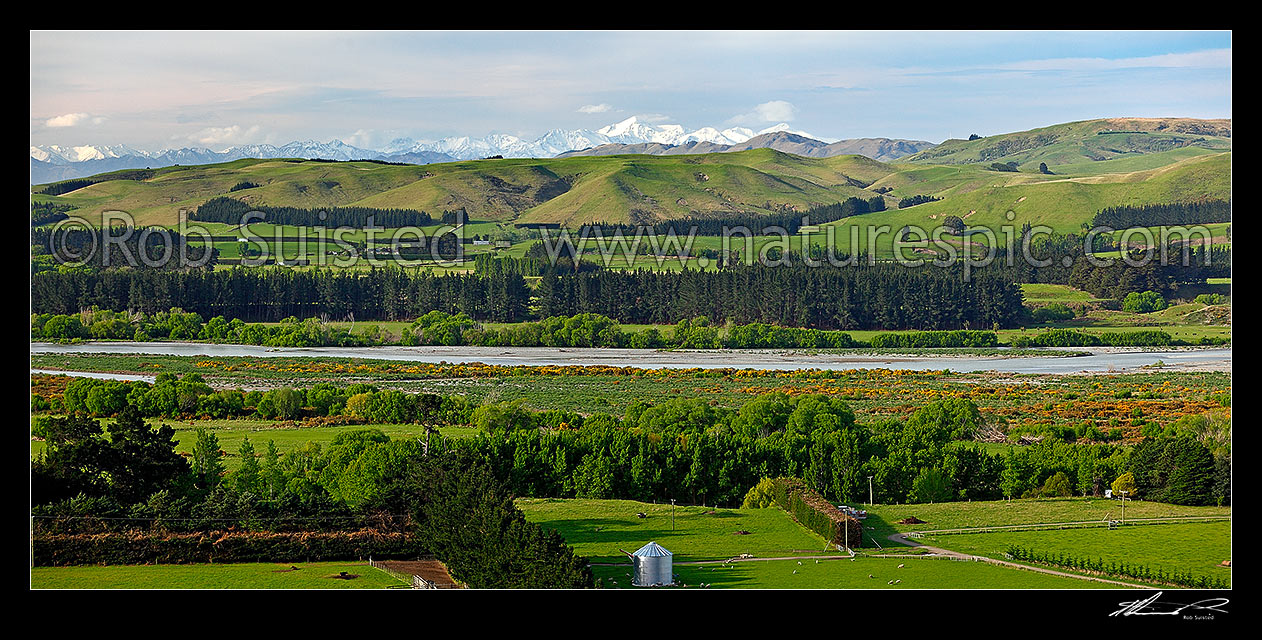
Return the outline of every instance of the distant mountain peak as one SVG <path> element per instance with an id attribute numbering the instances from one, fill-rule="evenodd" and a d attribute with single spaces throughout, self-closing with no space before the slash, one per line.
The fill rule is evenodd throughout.
<path id="1" fill-rule="evenodd" d="M 492 133 L 480 138 L 469 136 L 451 136 L 436 140 L 420 140 L 398 136 L 377 150 L 358 147 L 339 139 L 324 141 L 310 139 L 293 141 L 283 145 L 259 144 L 240 145 L 217 151 L 195 147 L 146 152 L 123 145 L 89 145 L 74 147 L 46 146 L 30 148 L 32 182 L 39 183 L 81 177 L 119 169 L 170 166 L 176 164 L 209 164 L 245 158 L 301 158 L 343 160 L 365 159 L 418 163 L 477 159 L 498 155 L 511 158 L 547 157 L 614 144 L 652 146 L 650 153 L 683 145 L 702 145 L 706 148 L 746 144 L 758 135 L 774 132 L 791 133 L 822 145 L 829 142 L 801 131 L 793 131 L 787 123 L 781 123 L 758 132 L 739 126 L 722 129 L 710 126 L 689 130 L 679 124 L 652 124 L 634 115 L 596 130 L 584 129 L 553 129 L 531 141 L 512 134 Z"/>

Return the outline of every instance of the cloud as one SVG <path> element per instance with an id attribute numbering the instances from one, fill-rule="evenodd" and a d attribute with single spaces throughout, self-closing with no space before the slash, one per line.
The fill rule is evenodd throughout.
<path id="1" fill-rule="evenodd" d="M 260 129 L 257 125 L 244 129 L 238 125 L 233 125 L 228 127 L 208 127 L 187 136 L 188 140 L 202 144 L 217 144 L 238 143 L 251 140 L 259 133 Z"/>
<path id="2" fill-rule="evenodd" d="M 359 129 L 350 135 L 342 138 L 341 141 L 349 145 L 361 148 L 371 149 L 375 149 L 378 143 L 382 141 L 383 134 L 375 130 Z"/>
<path id="3" fill-rule="evenodd" d="M 1021 71 L 1098 71 L 1151 68 L 1174 69 L 1207 69 L 1226 70 L 1232 67 L 1231 49 L 1212 49 L 1192 52 L 1163 54 L 1150 56 L 1108 59 L 1109 58 L 1055 58 L 1021 61 L 997 65 L 999 69 Z"/>
<path id="4" fill-rule="evenodd" d="M 581 106 L 577 111 L 578 113 L 593 114 L 605 113 L 613 110 L 613 106 L 602 102 L 601 104 L 592 105 L 590 104 Z"/>
<path id="5" fill-rule="evenodd" d="M 798 108 L 791 103 L 783 100 L 775 100 L 759 104 L 750 112 L 732 117 L 725 123 L 731 125 L 746 125 L 755 126 L 770 123 L 786 123 L 791 121 L 795 118 Z"/>
<path id="6" fill-rule="evenodd" d="M 793 104 L 782 100 L 776 100 L 757 105 L 753 111 L 763 122 L 788 122 L 794 119 L 797 109 Z"/>
<path id="7" fill-rule="evenodd" d="M 100 124 L 105 121 L 105 117 L 95 116 L 95 117 L 87 113 L 70 113 L 50 118 L 45 121 L 45 125 L 50 128 L 72 127 L 87 123 L 96 124 Z"/>

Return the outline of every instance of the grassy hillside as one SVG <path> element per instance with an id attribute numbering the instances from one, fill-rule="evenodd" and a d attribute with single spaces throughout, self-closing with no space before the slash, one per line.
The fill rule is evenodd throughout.
<path id="1" fill-rule="evenodd" d="M 905 158 L 904 162 L 934 164 L 962 164 L 1004 162 L 1017 162 L 1023 170 L 1037 170 L 1039 163 L 1046 163 L 1053 171 L 1062 166 L 1137 156 L 1185 148 L 1197 148 L 1221 151 L 1231 150 L 1231 120 L 1200 120 L 1184 118 L 1111 118 L 1074 122 L 1020 132 L 992 136 L 971 140 L 948 140 L 940 145 Z"/>
<path id="2" fill-rule="evenodd" d="M 129 211 L 139 224 L 175 225 L 180 208 L 194 208 L 216 196 L 226 195 L 255 204 L 314 208 L 357 205 L 391 208 L 414 208 L 437 214 L 444 210 L 463 208 L 475 219 L 569 223 L 651 221 L 710 214 L 805 209 L 813 205 L 834 203 L 855 195 L 874 196 L 861 188 L 894 169 L 859 156 L 812 160 L 765 149 L 744 152 L 672 157 L 644 156 L 615 156 L 595 158 L 481 160 L 421 166 L 402 166 L 363 162 L 336 163 L 276 160 L 244 160 L 216 165 L 163 168 L 146 180 L 108 179 L 59 196 L 35 195 L 36 200 L 72 204 L 75 213 L 96 220 L 106 210 Z M 261 185 L 257 188 L 229 191 L 243 180 Z"/>
<path id="3" fill-rule="evenodd" d="M 254 204 L 314 208 L 355 205 L 426 210 L 436 217 L 443 211 L 464 208 L 472 219 L 508 223 L 644 223 L 683 218 L 798 211 L 856 196 L 868 198 L 884 193 L 889 211 L 847 220 L 843 224 L 935 225 L 948 214 L 963 217 L 971 225 L 995 226 L 1006 223 L 1006 212 L 1013 211 L 1016 223 L 1046 224 L 1059 231 L 1074 231 L 1103 207 L 1231 197 L 1230 121 L 1117 119 L 1080 122 L 971 141 L 951 141 L 894 165 L 856 155 L 811 159 L 767 149 L 712 154 L 668 156 L 626 155 L 548 159 L 478 160 L 419 166 L 356 162 L 337 163 L 287 160 L 243 160 L 215 165 L 170 167 L 147 172 L 117 172 L 95 177 L 99 182 L 55 197 L 36 193 L 34 199 L 68 204 L 76 209 L 70 213 L 98 221 L 104 211 L 127 211 L 140 224 L 175 225 L 181 208 L 192 209 L 223 194 Z M 897 211 L 899 198 L 928 194 L 943 199 Z M 991 170 L 991 162 L 1021 162 L 1019 172 Z M 240 182 L 256 183 L 259 187 L 230 191 Z M 1037 171 L 1039 161 L 1050 164 L 1051 175 Z"/>
<path id="4" fill-rule="evenodd" d="M 889 225 L 893 234 L 907 224 L 931 230 L 949 215 L 959 216 L 971 227 L 989 227 L 1002 240 L 1002 226 L 1012 224 L 1017 234 L 1023 224 L 1046 225 L 1058 232 L 1077 232 L 1105 207 L 1193 200 L 1206 197 L 1231 199 L 1231 153 L 1219 153 L 1186 158 L 1156 169 L 1085 176 L 1045 176 L 991 172 L 972 167 L 932 167 L 902 170 L 877 182 L 876 186 L 899 184 L 891 194 L 908 196 L 913 192 L 938 196 L 944 199 L 907 208 L 856 216 L 835 223 L 839 248 L 850 249 L 851 226 L 857 227 L 861 246 L 867 246 L 870 226 Z M 892 236 L 886 235 L 878 245 L 882 256 L 888 253 Z M 1011 222 L 1006 218 L 1009 211 L 1014 214 Z"/>
<path id="5" fill-rule="evenodd" d="M 155 170 L 153 177 L 145 180 L 107 180 L 58 196 L 35 195 L 36 200 L 65 203 L 77 207 L 71 213 L 96 221 L 104 211 L 115 210 L 129 212 L 139 225 L 175 225 L 181 208 L 192 209 L 217 196 L 228 195 L 254 204 L 311 207 L 344 206 L 373 194 L 414 182 L 426 174 L 427 167 L 385 165 L 373 163 L 333 163 L 302 161 L 245 159 L 216 165 L 178 166 Z M 242 182 L 251 182 L 262 186 L 233 192 L 232 187 Z M 43 186 L 36 186 L 32 190 L 38 192 Z"/>

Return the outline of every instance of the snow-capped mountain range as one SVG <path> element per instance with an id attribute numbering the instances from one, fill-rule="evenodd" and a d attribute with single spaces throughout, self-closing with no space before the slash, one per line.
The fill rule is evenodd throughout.
<path id="1" fill-rule="evenodd" d="M 328 142 L 309 141 L 293 142 L 281 146 L 258 144 L 233 147 L 220 151 L 195 147 L 148 152 L 123 145 L 91 146 L 30 146 L 32 184 L 83 177 L 113 170 L 170 166 L 180 164 L 209 164 L 245 158 L 296 158 L 344 160 L 368 159 L 421 164 L 498 156 L 518 158 L 550 158 L 564 153 L 589 149 L 603 145 L 653 143 L 676 146 L 699 143 L 722 145 L 740 145 L 763 134 L 781 132 L 830 143 L 836 140 L 791 130 L 788 124 L 782 123 L 756 132 L 743 126 L 720 130 L 708 126 L 691 131 L 678 124 L 653 124 L 632 117 L 598 129 L 552 130 L 531 141 L 507 134 L 491 134 L 481 138 L 456 136 L 433 140 L 395 139 L 380 149 L 367 149 L 353 146 L 336 139 Z"/>

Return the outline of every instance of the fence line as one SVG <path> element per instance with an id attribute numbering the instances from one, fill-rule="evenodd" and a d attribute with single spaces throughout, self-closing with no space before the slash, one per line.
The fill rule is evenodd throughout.
<path id="1" fill-rule="evenodd" d="M 368 561 L 369 566 L 382 571 L 400 580 L 405 583 L 410 584 L 412 589 L 437 589 L 441 588 L 437 583 L 428 580 L 418 575 L 400 572 L 390 568 L 383 562 L 376 561 L 370 557 Z"/>

